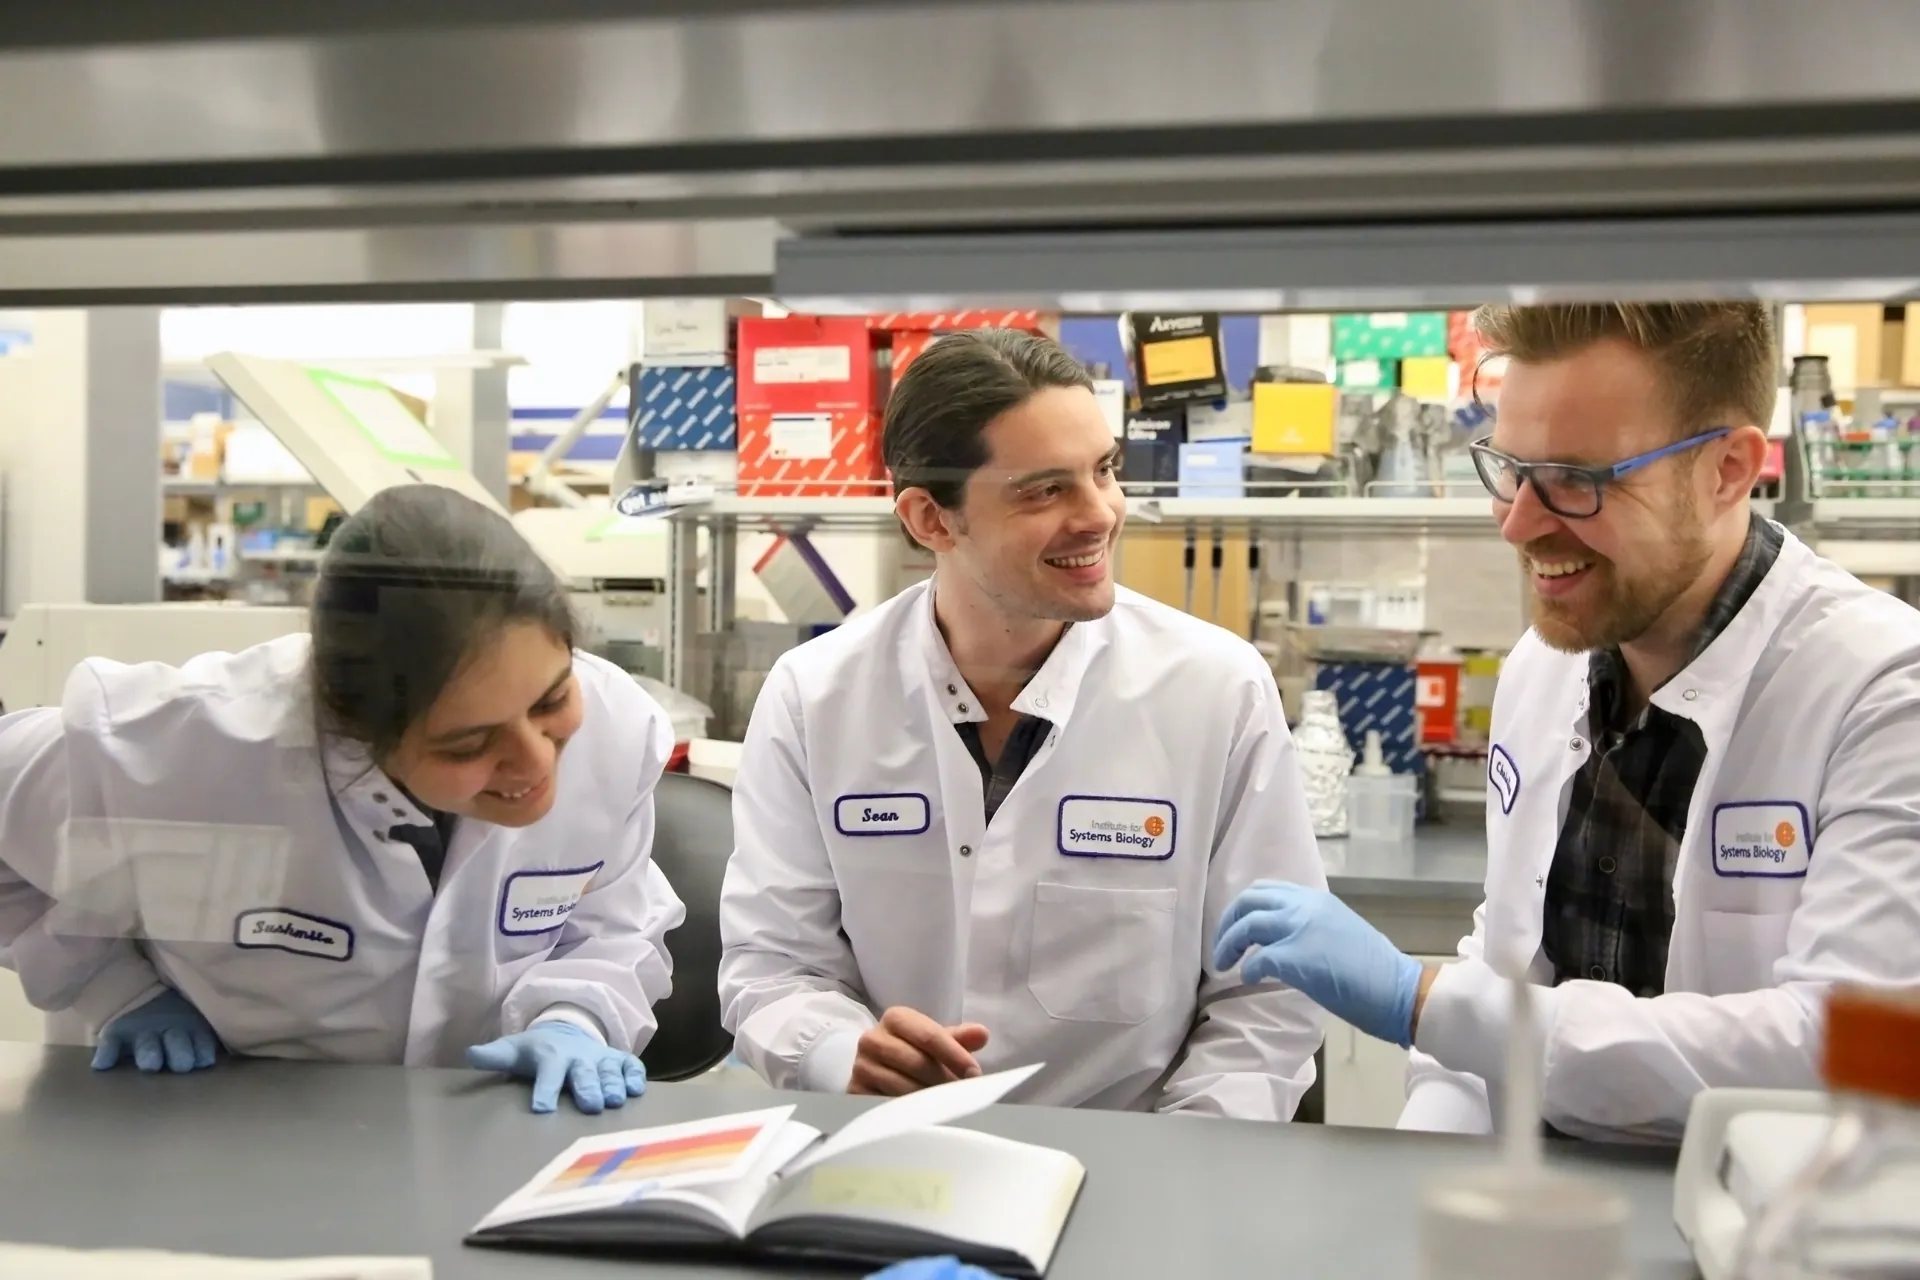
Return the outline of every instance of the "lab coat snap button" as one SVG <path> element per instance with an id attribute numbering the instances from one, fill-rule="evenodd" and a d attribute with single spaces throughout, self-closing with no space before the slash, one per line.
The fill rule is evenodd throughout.
<path id="1" fill-rule="evenodd" d="M 1697 689 L 1686 689 L 1682 695 L 1684 700 L 1691 702 L 1697 700 L 1699 695 Z"/>
<path id="2" fill-rule="evenodd" d="M 1607 977 L 1607 972 L 1603 966 L 1595 965 L 1589 969 L 1589 977 L 1594 980 L 1599 981 L 1604 981 Z"/>
<path id="3" fill-rule="evenodd" d="M 375 803 L 384 804 L 388 803 L 388 796 L 384 793 L 376 792 L 373 796 Z"/>
<path id="4" fill-rule="evenodd" d="M 1610 856 L 1604 856 L 1599 860 L 1598 865 L 1599 870 L 1604 874 L 1612 874 L 1616 869 L 1617 865 L 1614 858 Z"/>
<path id="5" fill-rule="evenodd" d="M 1044 697 L 1036 698 L 1035 706 L 1040 709 L 1046 709 L 1049 705 L 1048 700 Z"/>
<path id="6" fill-rule="evenodd" d="M 971 856 L 972 850 L 970 845 L 963 845 L 959 847 L 959 852 L 962 857 L 967 857 Z"/>
<path id="7" fill-rule="evenodd" d="M 946 691 L 951 695 L 957 694 L 957 687 L 952 684 L 947 684 Z"/>
<path id="8" fill-rule="evenodd" d="M 1584 745 L 1582 738 L 1575 737 L 1569 742 L 1570 749 L 1577 752 L 1583 749 Z"/>
<path id="9" fill-rule="evenodd" d="M 968 704 L 962 703 L 958 705 L 958 711 L 964 714 L 969 712 Z"/>

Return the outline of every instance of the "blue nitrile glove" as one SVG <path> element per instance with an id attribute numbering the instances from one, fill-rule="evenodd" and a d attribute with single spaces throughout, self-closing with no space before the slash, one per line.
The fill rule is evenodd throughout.
<path id="1" fill-rule="evenodd" d="M 999 1280 L 998 1275 L 972 1265 L 962 1263 L 951 1255 L 914 1259 L 898 1263 L 870 1276 L 868 1280 Z"/>
<path id="2" fill-rule="evenodd" d="M 1238 895 L 1224 915 L 1215 936 L 1214 965 L 1225 972 L 1238 963 L 1243 980 L 1251 983 L 1272 978 L 1300 991 L 1329 1012 L 1370 1035 L 1405 1048 L 1411 1045 L 1411 1023 L 1423 965 L 1399 951 L 1388 939 L 1330 892 L 1287 882 L 1259 881 Z M 1242 960 L 1243 953 L 1256 946 L 1259 950 Z"/>
<path id="3" fill-rule="evenodd" d="M 92 1065 L 95 1070 L 112 1069 L 129 1053 L 139 1070 L 150 1073 L 165 1070 L 180 1074 L 215 1066 L 220 1043 L 210 1023 L 182 994 L 170 989 L 145 1004 L 113 1020 L 101 1032 Z"/>
<path id="4" fill-rule="evenodd" d="M 581 1113 L 599 1114 L 607 1107 L 621 1107 L 629 1097 L 638 1097 L 645 1091 L 645 1067 L 635 1055 L 608 1046 L 583 1028 L 563 1020 L 537 1022 L 525 1031 L 467 1049 L 466 1062 L 475 1069 L 504 1072 L 532 1080 L 531 1110 L 538 1115 L 555 1112 L 561 1087 L 565 1083 Z"/>

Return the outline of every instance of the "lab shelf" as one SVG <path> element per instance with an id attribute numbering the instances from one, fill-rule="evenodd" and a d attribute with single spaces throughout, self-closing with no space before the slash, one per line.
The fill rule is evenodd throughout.
<path id="1" fill-rule="evenodd" d="M 1132 496 L 1128 498 L 1129 520 L 1143 526 L 1199 524 L 1254 525 L 1301 529 L 1437 531 L 1492 534 L 1496 532 L 1485 497 L 1408 498 L 1287 496 L 1216 499 Z M 891 497 L 761 497 L 724 495 L 705 502 L 674 508 L 672 518 L 685 521 L 733 521 L 750 526 L 786 523 L 866 525 L 886 524 L 894 518 Z"/>

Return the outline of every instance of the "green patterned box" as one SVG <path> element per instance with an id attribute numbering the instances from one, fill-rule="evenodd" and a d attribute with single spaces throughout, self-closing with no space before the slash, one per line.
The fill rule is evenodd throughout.
<path id="1" fill-rule="evenodd" d="M 1374 359 L 1389 360 L 1426 356 L 1446 356 L 1448 352 L 1446 312 L 1384 312 L 1380 313 L 1337 315 L 1333 318 L 1332 339 L 1333 357 L 1339 361 Z"/>
<path id="2" fill-rule="evenodd" d="M 1367 358 L 1350 361 L 1343 360 L 1338 364 L 1336 382 L 1341 389 L 1355 392 L 1392 390 L 1398 387 L 1398 361 Z"/>

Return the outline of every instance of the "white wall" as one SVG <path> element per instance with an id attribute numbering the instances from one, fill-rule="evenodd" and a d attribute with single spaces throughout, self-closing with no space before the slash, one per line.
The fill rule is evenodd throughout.
<path id="1" fill-rule="evenodd" d="M 0 357 L 0 473 L 5 483 L 4 594 L 0 615 L 11 617 L 23 602 L 71 603 L 85 600 L 86 420 L 86 312 L 75 310 L 28 312 L 21 326 L 33 330 L 32 346 Z"/>

